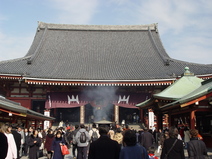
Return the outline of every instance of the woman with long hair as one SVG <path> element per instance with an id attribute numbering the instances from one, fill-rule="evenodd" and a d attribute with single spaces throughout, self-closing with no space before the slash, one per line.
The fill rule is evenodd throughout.
<path id="1" fill-rule="evenodd" d="M 12 127 L 8 124 L 3 124 L 1 128 L 2 131 L 5 135 L 7 137 L 8 147 L 7 155 L 5 159 L 16 159 L 17 157 L 17 149 L 13 134 L 11 132 Z"/>
<path id="2" fill-rule="evenodd" d="M 61 146 L 61 145 L 65 144 L 65 141 L 63 137 L 62 138 L 62 133 L 61 131 L 57 131 L 57 132 L 54 139 L 52 143 L 52 145 L 51 149 L 53 153 L 53 155 L 52 159 L 64 159 L 64 155 L 62 155 Z"/>
<path id="3" fill-rule="evenodd" d="M 29 149 L 29 159 L 38 159 L 37 152 L 38 154 L 39 148 L 41 145 L 41 140 L 38 136 L 38 132 L 37 130 L 33 130 L 32 134 L 30 136 L 28 141 Z"/>
<path id="4" fill-rule="evenodd" d="M 7 155 L 8 147 L 8 143 L 7 138 L 2 129 L 2 127 L 3 123 L 0 123 L 0 159 L 5 159 Z"/>

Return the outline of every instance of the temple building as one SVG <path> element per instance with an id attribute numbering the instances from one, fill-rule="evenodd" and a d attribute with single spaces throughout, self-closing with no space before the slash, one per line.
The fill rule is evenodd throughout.
<path id="1" fill-rule="evenodd" d="M 120 123 L 124 120 L 126 124 L 131 123 L 144 123 L 148 113 L 147 109 L 141 109 L 135 105 L 141 103 L 151 98 L 153 94 L 160 92 L 172 84 L 180 78 L 185 67 L 189 67 L 191 71 L 195 73 L 198 78 L 202 80 L 210 79 L 212 76 L 212 65 L 192 63 L 171 58 L 165 50 L 161 41 L 157 24 L 143 25 L 81 25 L 55 24 L 39 22 L 34 39 L 31 46 L 25 56 L 20 58 L 0 62 L 0 94 L 8 99 L 18 103 L 27 108 L 42 113 L 46 111 L 50 111 L 50 116 L 55 117 L 55 122 L 64 121 L 86 123 L 97 122 L 103 120 Z"/>
<path id="2" fill-rule="evenodd" d="M 162 91 L 158 93 L 153 94 L 151 98 L 141 103 L 137 104 L 138 107 L 142 109 L 152 109 L 156 113 L 157 119 L 157 126 L 161 128 L 163 127 L 164 122 L 162 117 L 165 113 L 168 118 L 167 121 L 167 127 L 172 126 L 183 129 L 183 127 L 187 127 L 193 129 L 198 129 L 208 147 L 212 147 L 212 88 L 212 79 L 204 80 L 199 78 L 194 75 L 194 73 L 190 72 L 187 66 L 184 73 L 181 78 L 177 80 L 171 85 Z"/>

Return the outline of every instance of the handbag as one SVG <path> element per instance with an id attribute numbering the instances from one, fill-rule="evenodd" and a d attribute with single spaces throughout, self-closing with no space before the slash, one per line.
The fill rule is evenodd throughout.
<path id="1" fill-rule="evenodd" d="M 167 155 L 166 153 L 164 159 L 167 159 L 168 155 L 173 148 L 176 143 L 178 139 L 176 139 L 172 146 L 167 153 Z"/>
<path id="2" fill-rule="evenodd" d="M 70 153 L 66 145 L 61 145 L 61 149 L 62 155 L 65 155 L 70 154 Z"/>

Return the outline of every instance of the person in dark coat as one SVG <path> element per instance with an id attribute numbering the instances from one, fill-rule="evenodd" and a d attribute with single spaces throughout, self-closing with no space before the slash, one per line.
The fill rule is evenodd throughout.
<path id="1" fill-rule="evenodd" d="M 124 148 L 122 150 L 121 148 L 120 157 L 119 159 L 149 159 L 148 153 L 147 153 L 146 149 L 142 146 L 138 144 L 137 145 L 136 139 L 136 135 L 135 131 L 131 130 L 126 130 L 124 134 L 123 139 Z"/>
<path id="2" fill-rule="evenodd" d="M 7 155 L 8 150 L 8 146 L 7 137 L 6 137 L 1 129 L 2 124 L 0 122 L 0 159 L 5 159 Z"/>
<path id="3" fill-rule="evenodd" d="M 47 153 L 47 158 L 50 159 L 52 158 L 52 153 L 51 149 L 53 140 L 54 140 L 54 136 L 53 131 L 52 129 L 49 129 L 46 136 L 44 145 L 44 149 L 46 149 Z"/>
<path id="4" fill-rule="evenodd" d="M 88 157 L 88 159 L 119 159 L 120 147 L 117 141 L 115 141 L 109 138 L 108 133 L 109 129 L 108 127 L 104 127 L 100 126 L 99 129 L 100 138 L 99 138 L 95 141 L 90 144 L 89 152 Z"/>
<path id="5" fill-rule="evenodd" d="M 30 134 L 27 128 L 24 129 L 25 142 L 23 146 L 24 146 L 23 150 L 24 156 L 27 156 L 29 147 L 28 143 L 30 135 Z"/>
<path id="6" fill-rule="evenodd" d="M 29 159 L 38 159 L 37 153 L 39 149 L 39 148 L 41 145 L 41 140 L 38 136 L 38 132 L 37 130 L 33 130 L 33 134 L 31 135 L 30 136 L 28 141 L 29 149 Z"/>
<path id="7" fill-rule="evenodd" d="M 18 125 L 17 124 L 13 124 L 11 126 L 12 128 L 11 133 L 12 133 L 16 144 L 17 150 L 17 159 L 20 159 L 19 153 L 21 146 L 21 134 L 17 132 L 17 129 Z"/>
<path id="8" fill-rule="evenodd" d="M 149 129 L 145 128 L 143 133 L 141 135 L 141 145 L 145 147 L 148 152 L 149 147 L 153 146 L 154 141 L 155 143 L 154 136 L 147 130 Z"/>
<path id="9" fill-rule="evenodd" d="M 56 135 L 52 143 L 52 145 L 51 149 L 53 153 L 53 155 L 52 159 L 64 159 L 64 155 L 62 155 L 61 149 L 61 145 L 65 144 L 65 141 L 63 137 L 62 138 L 62 134 L 61 131 L 57 131 Z"/>
<path id="10" fill-rule="evenodd" d="M 166 155 L 167 153 L 167 159 L 185 159 L 184 152 L 183 141 L 178 139 L 177 140 L 178 134 L 178 129 L 175 127 L 170 127 L 169 130 L 169 138 L 164 140 L 164 142 L 162 150 L 161 157 L 159 158 L 164 159 Z M 172 146 L 173 145 L 176 140 L 175 146 L 174 144 L 173 149 Z M 169 153 L 170 148 L 171 150 Z"/>
<path id="11" fill-rule="evenodd" d="M 198 140 L 198 130 L 194 129 L 192 129 L 190 130 L 191 138 L 187 145 L 187 149 L 189 158 L 196 159 L 205 159 L 205 156 L 209 156 L 207 154 L 207 149 L 205 144 L 202 140 Z"/>

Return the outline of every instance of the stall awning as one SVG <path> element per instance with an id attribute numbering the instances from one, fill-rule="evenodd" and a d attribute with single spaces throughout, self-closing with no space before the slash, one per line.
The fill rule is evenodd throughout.
<path id="1" fill-rule="evenodd" d="M 19 103 L 15 102 L 12 101 L 0 96 L 0 111 L 13 114 L 14 115 L 24 117 L 35 119 L 44 120 L 53 120 L 56 118 L 46 116 L 42 114 L 26 108 L 20 105 Z"/>

